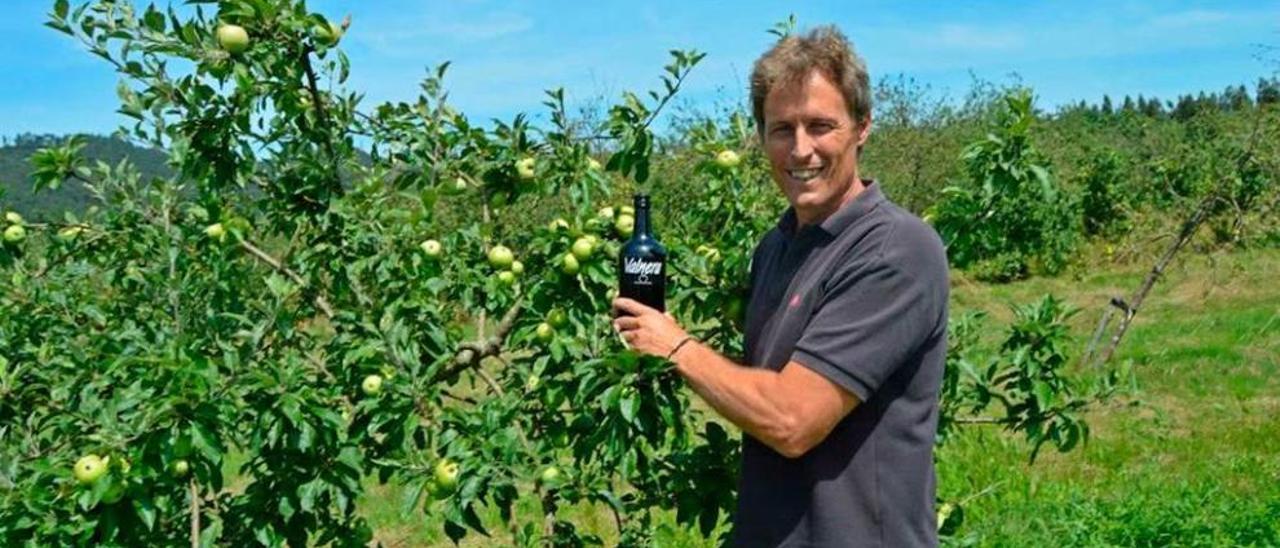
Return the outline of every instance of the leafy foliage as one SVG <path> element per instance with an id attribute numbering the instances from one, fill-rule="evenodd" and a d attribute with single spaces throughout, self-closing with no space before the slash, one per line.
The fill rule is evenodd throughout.
<path id="1" fill-rule="evenodd" d="M 1005 281 L 1024 277 L 1035 271 L 1055 274 L 1065 266 L 1076 234 L 1072 202 L 1061 191 L 1030 139 L 1030 129 L 1034 120 L 1030 93 L 1025 90 L 1005 96 L 1005 110 L 997 130 L 969 146 L 963 154 L 967 177 L 962 183 L 946 187 L 942 201 L 936 206 L 934 223 L 948 246 L 948 254 L 953 266 L 974 268 L 980 278 Z"/>
<path id="2" fill-rule="evenodd" d="M 939 430 L 945 433 L 956 423 L 961 408 L 975 415 L 990 411 L 999 415 L 979 422 L 991 422 L 1024 434 L 1033 449 L 1029 457 L 1033 462 L 1042 444 L 1051 443 L 1061 452 L 1069 451 L 1086 438 L 1089 430 L 1079 414 L 1090 402 L 1109 396 L 1121 371 L 1112 371 L 1100 378 L 1097 385 L 1086 390 L 1074 385 L 1067 375 L 1068 357 L 1066 348 L 1070 342 L 1067 332 L 1067 320 L 1077 312 L 1049 294 L 1038 302 L 1014 308 L 1015 319 L 997 352 L 982 362 L 972 353 L 981 316 L 972 314 L 960 316 L 951 323 L 951 335 L 958 344 L 949 356 L 949 366 L 943 388 L 943 418 Z"/>
<path id="3" fill-rule="evenodd" d="M 1123 167 L 1118 156 L 1112 152 L 1104 152 L 1095 156 L 1084 177 L 1083 186 L 1084 193 L 1081 198 L 1081 209 L 1083 217 L 1083 226 L 1085 234 L 1091 236 L 1100 235 L 1107 231 L 1123 230 L 1128 219 L 1129 197 L 1123 191 Z"/>
<path id="4" fill-rule="evenodd" d="M 191 15 L 107 0 L 77 5 L 57 0 L 47 25 L 78 40 L 121 73 L 121 112 L 130 118 L 129 138 L 167 152 L 171 173 L 146 176 L 133 162 L 90 162 L 77 138 L 32 154 L 33 182 L 40 191 L 74 183 L 94 197 L 97 207 L 55 222 L 3 221 L 28 235 L 0 245 L 0 451 L 0 541 L 7 545 L 366 545 L 374 534 L 356 506 L 367 478 L 404 486 L 403 512 L 441 516 L 450 539 L 493 534 L 479 516 L 495 508 L 518 545 L 586 545 L 601 539 L 561 516 L 564 508 L 587 503 L 612 513 L 621 544 L 651 544 L 655 512 L 666 510 L 710 536 L 733 508 L 738 443 L 694 406 L 668 363 L 626 351 L 607 321 L 620 241 L 613 195 L 649 184 L 681 214 L 669 220 L 674 311 L 696 336 L 730 352 L 740 350 L 742 302 L 750 249 L 780 209 L 758 154 L 741 163 L 713 161 L 722 151 L 749 151 L 753 129 L 745 115 L 696 125 L 678 173 L 654 170 L 652 124 L 703 54 L 675 50 L 655 92 L 624 94 L 603 125 L 611 144 L 593 149 L 599 135 L 569 119 L 560 89 L 546 93 L 551 127 L 534 127 L 524 115 L 481 128 L 449 105 L 443 84 L 447 63 L 431 71 L 414 100 L 361 109 L 361 95 L 343 88 L 350 66 L 339 45 L 351 22 L 334 23 L 299 2 L 223 0 L 211 16 L 200 3 Z M 1082 429 L 1062 368 L 1060 313 L 1051 301 L 1017 325 L 1000 362 L 963 384 L 949 371 L 948 397 L 981 409 L 995 399 L 1006 405 L 1009 427 L 1068 450 Z M 1009 185 L 1031 178 L 1024 127 L 973 151 L 975 170 Z M 109 462 L 105 476 L 85 483 L 72 474 L 72 464 L 89 454 Z M 217 28 L 240 25 L 250 40 L 244 50 L 219 47 Z M 567 251 L 582 238 L 593 248 L 577 269 L 564 267 Z M 488 258 L 497 245 L 511 250 L 522 269 Z M 534 499 L 542 512 L 534 518 L 513 511 L 518 500 Z M 518 214 L 530 210 L 560 216 L 545 226 Z M 354 146 L 362 138 L 372 143 L 368 156 Z M 563 471 L 556 482 L 545 480 L 547 468 Z"/>

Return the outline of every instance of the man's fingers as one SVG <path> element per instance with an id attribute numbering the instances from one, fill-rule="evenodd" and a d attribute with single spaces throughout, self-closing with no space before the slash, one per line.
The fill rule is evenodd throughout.
<path id="1" fill-rule="evenodd" d="M 633 316 L 620 316 L 613 321 L 615 328 L 620 331 L 632 330 L 640 327 L 640 320 Z"/>
<path id="2" fill-rule="evenodd" d="M 655 310 L 643 304 L 631 299 L 625 298 L 618 298 L 613 301 L 613 307 L 616 313 L 637 316 L 654 311 Z"/>

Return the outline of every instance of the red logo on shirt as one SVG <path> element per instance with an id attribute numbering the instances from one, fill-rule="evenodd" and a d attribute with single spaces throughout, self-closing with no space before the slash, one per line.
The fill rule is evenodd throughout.
<path id="1" fill-rule="evenodd" d="M 801 298 L 799 294 L 794 294 L 790 300 L 788 304 L 789 308 L 794 308 L 798 306 L 801 302 Z"/>

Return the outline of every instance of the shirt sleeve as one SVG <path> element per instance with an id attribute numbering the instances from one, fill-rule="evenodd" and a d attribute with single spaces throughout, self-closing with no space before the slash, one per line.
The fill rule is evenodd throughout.
<path id="1" fill-rule="evenodd" d="M 917 276 L 881 257 L 853 265 L 836 273 L 828 283 L 808 325 L 795 348 L 792 359 L 849 391 L 865 402 L 936 333 L 939 321 L 937 280 L 927 275 Z M 945 277 L 942 298 L 945 306 Z"/>

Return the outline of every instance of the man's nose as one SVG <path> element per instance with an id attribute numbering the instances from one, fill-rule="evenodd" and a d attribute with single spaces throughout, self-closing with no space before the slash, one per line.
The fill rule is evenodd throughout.
<path id="1" fill-rule="evenodd" d="M 793 160 L 806 160 L 814 153 L 814 142 L 812 138 L 802 126 L 796 126 L 791 155 Z"/>

